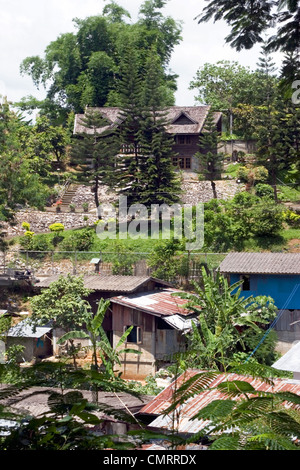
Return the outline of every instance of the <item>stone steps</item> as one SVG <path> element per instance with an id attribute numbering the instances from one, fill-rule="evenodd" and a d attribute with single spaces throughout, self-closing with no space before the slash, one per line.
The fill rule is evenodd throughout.
<path id="1" fill-rule="evenodd" d="M 76 193 L 78 189 L 78 186 L 73 184 L 69 186 L 63 195 L 61 201 L 62 201 L 61 206 L 62 207 L 67 207 L 71 204 L 72 200 Z"/>

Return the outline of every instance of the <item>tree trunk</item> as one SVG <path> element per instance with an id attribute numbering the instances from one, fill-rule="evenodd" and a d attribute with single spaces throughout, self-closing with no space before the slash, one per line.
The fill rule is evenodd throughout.
<path id="1" fill-rule="evenodd" d="M 218 198 L 216 190 L 216 186 L 215 182 L 211 180 L 211 185 L 213 193 L 213 198 L 216 199 Z"/>
<path id="2" fill-rule="evenodd" d="M 274 197 L 275 203 L 278 203 L 278 198 L 277 183 L 276 172 L 274 168 L 273 168 L 271 173 L 272 177 L 272 184 L 274 193 Z"/>

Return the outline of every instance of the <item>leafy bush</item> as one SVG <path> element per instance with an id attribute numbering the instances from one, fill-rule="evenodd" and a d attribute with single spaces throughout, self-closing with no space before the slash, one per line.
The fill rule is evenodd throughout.
<path id="1" fill-rule="evenodd" d="M 296 228 L 300 228 L 300 215 L 299 215 L 295 212 L 289 209 L 283 213 L 283 217 L 286 222 L 291 226 Z"/>
<path id="2" fill-rule="evenodd" d="M 21 238 L 20 236 L 20 244 L 23 249 L 27 250 L 31 250 L 33 241 L 34 232 L 27 230 Z"/>
<path id="3" fill-rule="evenodd" d="M 272 186 L 262 183 L 258 183 L 255 187 L 255 193 L 258 197 L 263 198 L 263 197 L 267 198 L 274 199 L 274 192 Z"/>
<path id="4" fill-rule="evenodd" d="M 279 233 L 283 226 L 283 213 L 282 208 L 274 203 L 271 205 L 269 201 L 265 201 L 253 206 L 252 211 L 252 233 L 257 236 L 271 237 Z"/>
<path id="5" fill-rule="evenodd" d="M 72 233 L 69 237 L 65 238 L 61 245 L 61 249 L 67 251 L 89 251 L 93 244 L 94 239 L 94 235 L 93 231 L 88 228 L 86 228 Z"/>
<path id="6" fill-rule="evenodd" d="M 54 223 L 50 225 L 49 228 L 51 232 L 55 232 L 55 233 L 64 231 L 64 225 L 61 223 Z"/>
<path id="7" fill-rule="evenodd" d="M 29 223 L 24 221 L 22 224 L 22 229 L 23 227 L 25 231 L 29 231 L 30 229 L 30 225 Z"/>

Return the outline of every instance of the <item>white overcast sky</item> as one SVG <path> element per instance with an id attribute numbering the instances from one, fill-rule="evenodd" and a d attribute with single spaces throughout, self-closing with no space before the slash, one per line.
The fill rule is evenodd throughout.
<path id="1" fill-rule="evenodd" d="M 0 0 L 1 11 L 0 20 L 0 94 L 6 96 L 12 102 L 17 101 L 25 96 L 32 95 L 42 99 L 45 95 L 44 90 L 38 91 L 33 85 L 30 77 L 20 75 L 19 68 L 22 60 L 29 56 L 39 55 L 43 57 L 46 46 L 57 38 L 60 34 L 75 31 L 73 19 L 77 17 L 82 19 L 94 15 L 101 14 L 103 8 L 107 2 L 103 0 Z M 195 104 L 195 90 L 189 90 L 189 85 L 199 67 L 203 66 L 205 62 L 214 63 L 220 60 L 237 61 L 241 64 L 255 69 L 260 50 L 257 46 L 253 50 L 239 53 L 226 44 L 224 39 L 228 31 L 228 27 L 220 22 L 199 25 L 194 19 L 206 3 L 205 0 L 169 0 L 163 11 L 165 15 L 183 22 L 182 43 L 175 48 L 170 66 L 171 70 L 178 75 L 178 90 L 176 94 L 176 105 L 191 106 Z M 131 15 L 132 21 L 136 21 L 139 8 L 144 0 L 117 0 L 117 3 L 127 9 Z"/>

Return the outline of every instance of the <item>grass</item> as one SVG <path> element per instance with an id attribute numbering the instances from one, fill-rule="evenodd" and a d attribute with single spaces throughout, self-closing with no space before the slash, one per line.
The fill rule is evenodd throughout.
<path id="1" fill-rule="evenodd" d="M 295 187 L 284 185 L 278 185 L 278 187 L 277 187 L 280 192 L 280 197 L 282 202 L 300 203 L 300 187 Z"/>

